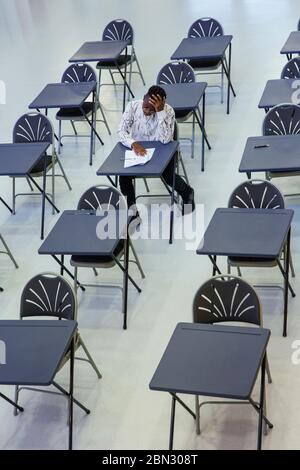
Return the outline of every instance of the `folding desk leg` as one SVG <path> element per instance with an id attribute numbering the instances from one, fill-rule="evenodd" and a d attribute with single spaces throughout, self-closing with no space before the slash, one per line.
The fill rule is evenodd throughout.
<path id="1" fill-rule="evenodd" d="M 115 65 L 116 67 L 121 76 L 123 81 L 124 81 L 124 86 L 127 87 L 128 90 L 132 98 L 136 98 L 135 97 L 132 91 L 127 82 L 126 78 L 122 72 L 117 61 L 116 60 Z M 125 110 L 125 106 L 123 101 L 123 110 Z M 126 50 L 126 56 L 127 54 L 127 48 Z M 126 92 L 125 94 L 125 100 L 126 98 Z"/>
<path id="2" fill-rule="evenodd" d="M 126 105 L 126 95 L 127 90 L 126 86 L 127 78 L 127 63 L 128 49 L 126 46 L 125 53 L 125 61 L 124 78 L 123 95 L 123 113 L 124 113 Z M 129 97 L 129 94 L 128 95 Z"/>
<path id="3" fill-rule="evenodd" d="M 265 354 L 262 362 L 261 371 L 261 379 L 260 400 L 260 407 L 259 418 L 258 435 L 257 450 L 261 450 L 262 444 L 262 430 L 263 424 L 264 410 L 264 406 L 265 386 L 265 378 L 266 358 L 266 354 Z"/>
<path id="4" fill-rule="evenodd" d="M 3 198 L 0 197 L 0 203 L 1 201 L 3 205 L 8 209 L 10 213 L 13 213 L 13 211 Z"/>
<path id="5" fill-rule="evenodd" d="M 169 445 L 169 449 L 170 451 L 173 450 L 174 434 L 175 419 L 176 405 L 176 396 L 172 396 L 171 416 L 170 428 Z"/>
<path id="6" fill-rule="evenodd" d="M 202 99 L 202 123 L 203 127 L 202 130 L 202 162 L 201 171 L 204 171 L 205 159 L 205 94 L 204 92 Z"/>
<path id="7" fill-rule="evenodd" d="M 21 407 L 7 397 L 1 393 L 0 392 L 0 397 L 6 401 L 21 412 L 25 411 L 23 410 L 25 409 Z"/>
<path id="8" fill-rule="evenodd" d="M 217 274 L 221 275 L 222 274 L 220 270 L 217 265 L 216 260 L 217 259 L 216 256 L 209 255 L 209 258 L 213 265 L 213 276 L 215 276 Z"/>
<path id="9" fill-rule="evenodd" d="M 71 279 L 75 280 L 74 276 L 67 267 L 63 264 L 61 260 L 58 259 L 56 255 L 51 255 L 54 260 L 59 264 L 61 268 L 61 272 L 65 272 L 64 271 L 71 277 Z M 77 284 L 79 288 L 81 288 L 82 291 L 84 291 L 86 290 L 84 286 L 79 283 L 81 282 L 77 281 Z"/>
<path id="10" fill-rule="evenodd" d="M 127 330 L 127 319 L 128 297 L 128 280 L 129 272 L 128 274 L 129 260 L 129 242 L 128 227 L 127 227 L 125 243 L 124 244 L 124 263 L 123 284 L 123 312 L 124 316 L 123 327 L 124 330 Z"/>
<path id="11" fill-rule="evenodd" d="M 69 450 L 73 450 L 73 400 L 74 378 L 74 335 L 71 342 L 70 359 L 70 379 L 69 400 Z"/>
<path id="12" fill-rule="evenodd" d="M 285 272 L 284 293 L 284 319 L 283 332 L 283 336 L 286 337 L 287 335 L 287 326 L 288 304 L 288 299 L 289 281 L 290 259 L 290 244 L 291 230 L 290 228 L 287 237 L 286 247 L 285 266 Z"/>
<path id="13" fill-rule="evenodd" d="M 41 231 L 41 238 L 43 241 L 44 237 L 44 231 L 45 213 L 45 205 L 46 187 L 46 156 L 44 159 L 43 184 L 42 203 L 42 212 Z"/>
<path id="14" fill-rule="evenodd" d="M 174 201 L 175 181 L 176 163 L 176 159 L 174 155 L 173 160 L 173 179 L 172 183 L 171 202 L 170 221 L 170 235 L 169 244 L 173 244 L 173 240 L 174 224 Z"/>

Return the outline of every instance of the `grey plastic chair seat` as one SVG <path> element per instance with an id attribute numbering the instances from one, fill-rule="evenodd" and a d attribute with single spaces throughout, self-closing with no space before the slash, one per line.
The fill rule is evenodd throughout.
<path id="1" fill-rule="evenodd" d="M 71 266 L 76 267 L 85 267 L 104 268 L 108 268 L 113 267 L 116 263 L 114 259 L 108 256 L 72 256 L 70 262 Z M 124 250 L 124 241 L 122 240 L 118 244 L 114 254 L 116 258 L 120 258 L 123 254 Z"/>
<path id="2" fill-rule="evenodd" d="M 46 171 L 50 169 L 52 166 L 52 156 L 48 155 L 46 155 L 46 157 L 41 158 L 31 171 L 30 173 L 36 176 L 38 174 L 43 174 L 45 162 L 44 164 L 44 158 L 46 158 Z"/>
<path id="3" fill-rule="evenodd" d="M 175 116 L 176 120 L 182 120 L 180 119 L 186 120 L 190 118 L 194 112 L 189 109 L 185 109 L 183 110 L 179 110 L 175 112 Z"/>
<path id="4" fill-rule="evenodd" d="M 82 120 L 83 118 L 82 112 L 81 112 L 80 108 L 62 108 L 57 112 L 56 117 L 56 119 L 60 120 L 61 119 L 71 120 L 69 119 L 76 120 L 77 117 L 77 119 Z M 93 103 L 91 102 L 84 102 L 82 108 L 84 112 L 87 116 L 91 115 L 93 110 Z"/>
<path id="5" fill-rule="evenodd" d="M 277 265 L 277 259 L 271 260 L 267 258 L 258 258 L 260 259 L 247 258 L 229 257 L 228 260 L 229 264 L 234 267 L 234 266 L 241 267 L 276 267 Z"/>
<path id="6" fill-rule="evenodd" d="M 102 68 L 108 68 L 108 69 L 112 68 L 116 68 L 116 63 L 113 61 L 107 61 L 103 60 L 98 62 L 96 67 L 97 69 Z M 121 68 L 125 67 L 125 63 L 130 64 L 131 60 L 131 56 L 129 53 L 127 56 L 127 59 L 125 55 L 121 55 L 117 61 L 118 66 Z"/>
<path id="7" fill-rule="evenodd" d="M 201 69 L 205 68 L 212 69 L 216 69 L 220 67 L 221 65 L 221 56 L 220 58 L 208 60 L 200 60 L 196 59 L 188 61 L 188 64 L 194 69 Z"/>
<path id="8" fill-rule="evenodd" d="M 272 171 L 274 172 L 268 172 L 269 177 L 274 178 L 279 177 L 296 176 L 300 176 L 300 172 L 298 171 L 290 172 L 274 171 L 276 172 Z"/>

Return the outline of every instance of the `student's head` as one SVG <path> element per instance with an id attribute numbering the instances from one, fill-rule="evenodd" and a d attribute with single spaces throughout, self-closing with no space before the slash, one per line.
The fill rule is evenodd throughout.
<path id="1" fill-rule="evenodd" d="M 156 112 L 155 108 L 151 102 L 154 96 L 160 99 L 164 102 L 166 100 L 166 96 L 167 96 L 165 91 L 162 87 L 158 86 L 155 85 L 150 88 L 147 93 L 144 97 L 143 102 L 143 111 L 146 116 L 150 116 L 154 114 Z"/>

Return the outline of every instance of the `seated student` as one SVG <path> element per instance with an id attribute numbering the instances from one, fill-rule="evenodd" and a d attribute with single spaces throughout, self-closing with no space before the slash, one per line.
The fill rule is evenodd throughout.
<path id="1" fill-rule="evenodd" d="M 160 86 L 152 86 L 142 100 L 136 100 L 129 103 L 122 118 L 118 131 L 119 141 L 125 146 L 132 149 L 137 155 L 144 156 L 147 152 L 138 142 L 145 141 L 157 141 L 166 144 L 173 140 L 175 124 L 175 114 L 173 108 L 166 103 L 166 92 Z M 175 176 L 175 191 L 179 193 L 183 201 L 183 215 L 189 211 L 184 208 L 195 210 L 194 195 L 194 191 L 177 173 Z M 120 176 L 120 187 L 123 194 L 127 199 L 128 207 L 135 210 L 136 199 L 133 181 L 134 177 L 128 176 Z M 173 161 L 171 161 L 163 173 L 163 178 L 168 185 L 172 187 L 173 175 Z"/>

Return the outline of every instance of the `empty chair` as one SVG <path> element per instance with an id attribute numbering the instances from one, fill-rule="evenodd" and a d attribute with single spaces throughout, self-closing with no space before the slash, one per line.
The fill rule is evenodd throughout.
<path id="1" fill-rule="evenodd" d="M 134 40 L 134 32 L 130 23 L 123 19 L 117 19 L 110 22 L 105 28 L 103 32 L 102 39 L 104 41 L 124 40 L 128 41 L 129 50 L 127 54 L 127 59 L 125 54 L 121 55 L 116 63 L 112 61 L 100 61 L 97 65 L 97 69 L 99 69 L 99 82 L 100 86 L 107 85 L 112 85 L 110 84 L 101 83 L 101 70 L 108 70 L 111 76 L 112 81 L 115 86 L 117 85 L 114 79 L 114 74 L 119 73 L 118 68 L 121 70 L 125 68 L 125 65 L 130 67 L 129 72 L 129 86 L 131 89 L 132 77 L 133 74 L 138 74 L 140 77 L 144 86 L 145 86 L 145 82 L 139 62 L 135 51 Z M 135 62 L 137 66 L 137 70 L 133 70 L 133 65 Z"/>
<path id="2" fill-rule="evenodd" d="M 16 123 L 13 130 L 13 143 L 50 142 L 51 154 L 41 156 L 40 160 L 31 171 L 30 176 L 33 178 L 43 177 L 46 158 L 46 174 L 51 170 L 51 181 L 52 187 L 51 196 L 53 204 L 55 204 L 55 177 L 63 177 L 70 191 L 72 189 L 55 149 L 53 128 L 49 119 L 41 113 L 31 112 L 20 117 Z M 21 195 L 41 195 L 41 193 L 22 193 L 16 194 L 16 177 L 13 176 L 12 194 L 13 206 L 13 211 L 14 215 L 16 211 L 16 198 Z M 55 174 L 55 165 L 58 164 L 62 174 Z M 31 190 L 33 190 L 28 179 Z"/>
<path id="3" fill-rule="evenodd" d="M 196 80 L 194 71 L 191 66 L 184 62 L 173 61 L 165 65 L 160 71 L 157 78 L 157 85 L 167 85 L 179 83 L 195 83 Z M 178 123 L 185 123 L 192 124 L 192 139 L 180 139 L 183 140 L 187 140 L 191 141 L 192 147 L 192 151 L 191 155 L 194 159 L 195 137 L 195 128 L 196 122 L 195 113 L 198 111 L 200 122 L 202 122 L 202 118 L 200 109 L 195 110 L 188 108 L 184 110 L 175 111 L 175 116 Z M 192 117 L 192 122 L 188 120 Z"/>
<path id="4" fill-rule="evenodd" d="M 126 199 L 119 190 L 113 187 L 102 185 L 98 186 L 94 186 L 87 190 L 81 197 L 78 204 L 77 209 L 80 210 L 106 211 L 112 209 L 115 213 L 116 218 L 125 216 L 127 221 L 128 211 Z M 114 253 L 114 257 L 104 256 L 71 256 L 71 264 L 74 268 L 74 282 L 75 292 L 77 292 L 78 286 L 78 268 L 92 268 L 97 276 L 97 269 L 105 269 L 117 266 L 122 270 L 122 261 L 124 260 L 125 242 L 122 238 L 118 244 Z M 125 311 L 125 304 L 126 300 L 124 287 L 119 285 L 105 284 L 80 284 L 89 287 L 111 287 L 120 289 L 122 293 L 123 314 Z M 134 257 L 133 261 L 137 266 L 143 279 L 145 276 L 138 258 L 132 243 L 128 234 L 129 240 L 129 246 Z M 127 319 L 124 314 L 124 330 L 127 326 Z"/>
<path id="5" fill-rule="evenodd" d="M 76 64 L 71 65 L 67 68 L 62 77 L 62 83 L 96 82 L 97 82 L 96 74 L 93 68 L 87 64 L 76 63 Z M 88 136 L 83 134 L 79 135 L 75 127 L 75 122 L 86 122 L 85 118 L 82 114 L 80 108 L 62 108 L 56 113 L 56 118 L 59 122 L 59 144 L 58 149 L 60 154 L 61 144 L 61 140 L 66 137 L 73 137 L 73 135 L 62 135 L 62 121 L 70 121 L 73 128 L 74 132 L 77 137 L 86 137 Z M 83 110 L 89 119 L 95 113 L 100 110 L 103 119 L 95 120 L 97 122 L 104 122 L 104 123 L 110 136 L 111 134 L 106 118 L 97 95 L 95 105 L 95 109 L 93 109 L 93 101 L 85 101 L 82 106 Z"/>
<path id="6" fill-rule="evenodd" d="M 214 324 L 224 322 L 237 322 L 262 327 L 263 325 L 261 307 L 260 301 L 256 292 L 252 286 L 240 278 L 224 275 L 220 275 L 207 280 L 199 289 L 194 297 L 193 306 L 193 319 L 194 323 Z M 231 404 L 251 404 L 255 410 L 259 413 L 259 405 L 251 398 L 247 401 L 205 401 L 200 404 L 198 395 L 196 397 L 196 418 L 197 434 L 200 434 L 200 411 L 202 406 L 206 404 L 218 404 L 222 403 Z M 272 428 L 272 425 L 264 415 L 265 429 L 265 433 L 267 433 L 267 428 Z M 269 367 L 267 359 L 266 364 L 266 368 L 269 384 L 272 380 Z M 265 415 L 266 413 L 266 404 L 265 406 Z"/>
<path id="7" fill-rule="evenodd" d="M 62 277 L 52 273 L 43 273 L 33 277 L 25 286 L 22 293 L 20 305 L 20 319 L 31 319 L 35 317 L 41 317 L 46 319 L 77 320 L 77 302 L 75 294 L 71 285 Z M 75 339 L 75 352 L 81 348 L 85 354 L 84 358 L 74 358 L 79 360 L 89 362 L 96 373 L 98 378 L 102 377 L 97 367 L 83 341 L 78 330 Z M 69 400 L 69 393 L 53 379 L 52 385 L 60 392 L 58 393 L 51 390 L 16 386 L 15 398 L 15 402 L 18 403 L 20 391 L 25 389 L 27 390 L 36 391 L 53 394 L 61 394 Z M 70 357 L 70 350 L 68 350 L 60 365 L 59 371 L 66 363 Z M 89 415 L 90 411 L 75 399 L 74 402 Z"/>
<path id="8" fill-rule="evenodd" d="M 222 57 L 217 57 L 217 58 L 206 60 L 201 59 L 197 59 L 189 60 L 188 62 L 195 71 L 197 75 L 209 75 L 213 74 L 221 75 L 221 85 L 213 85 L 212 87 L 220 88 L 221 92 L 221 103 L 223 103 L 224 97 L 224 71 L 222 63 Z M 219 22 L 213 18 L 205 17 L 197 20 L 193 23 L 188 32 L 188 38 L 211 37 L 221 36 L 225 34 L 224 33 L 223 28 Z"/>
<path id="9" fill-rule="evenodd" d="M 295 104 L 280 104 L 275 106 L 269 110 L 264 119 L 262 127 L 262 134 L 266 136 L 273 135 L 295 135 L 300 134 L 300 106 Z M 280 177 L 296 176 L 300 176 L 300 171 L 273 171 L 266 173 L 266 178 L 269 180 Z M 294 193 L 292 194 L 285 194 L 285 196 L 298 196 L 300 193 Z M 284 160 L 285 156 L 283 153 L 282 157 Z"/>
<path id="10" fill-rule="evenodd" d="M 295 57 L 288 61 L 283 68 L 281 75 L 281 79 L 293 79 L 300 78 L 300 57 Z"/>
<path id="11" fill-rule="evenodd" d="M 262 180 L 248 180 L 238 186 L 232 193 L 229 200 L 228 205 L 229 208 L 254 209 L 269 209 L 276 210 L 285 208 L 285 204 L 283 196 L 277 187 L 268 181 Z M 241 274 L 240 267 L 274 267 L 278 266 L 282 274 L 284 274 L 283 268 L 279 260 L 275 259 L 253 259 L 230 257 L 228 259 L 228 272 L 230 273 L 232 267 L 237 267 L 240 276 Z M 291 270 L 294 278 L 295 275 L 292 262 L 291 260 Z M 282 256 L 284 263 L 286 254 L 285 249 L 284 249 Z M 294 297 L 293 290 L 289 287 Z"/>

